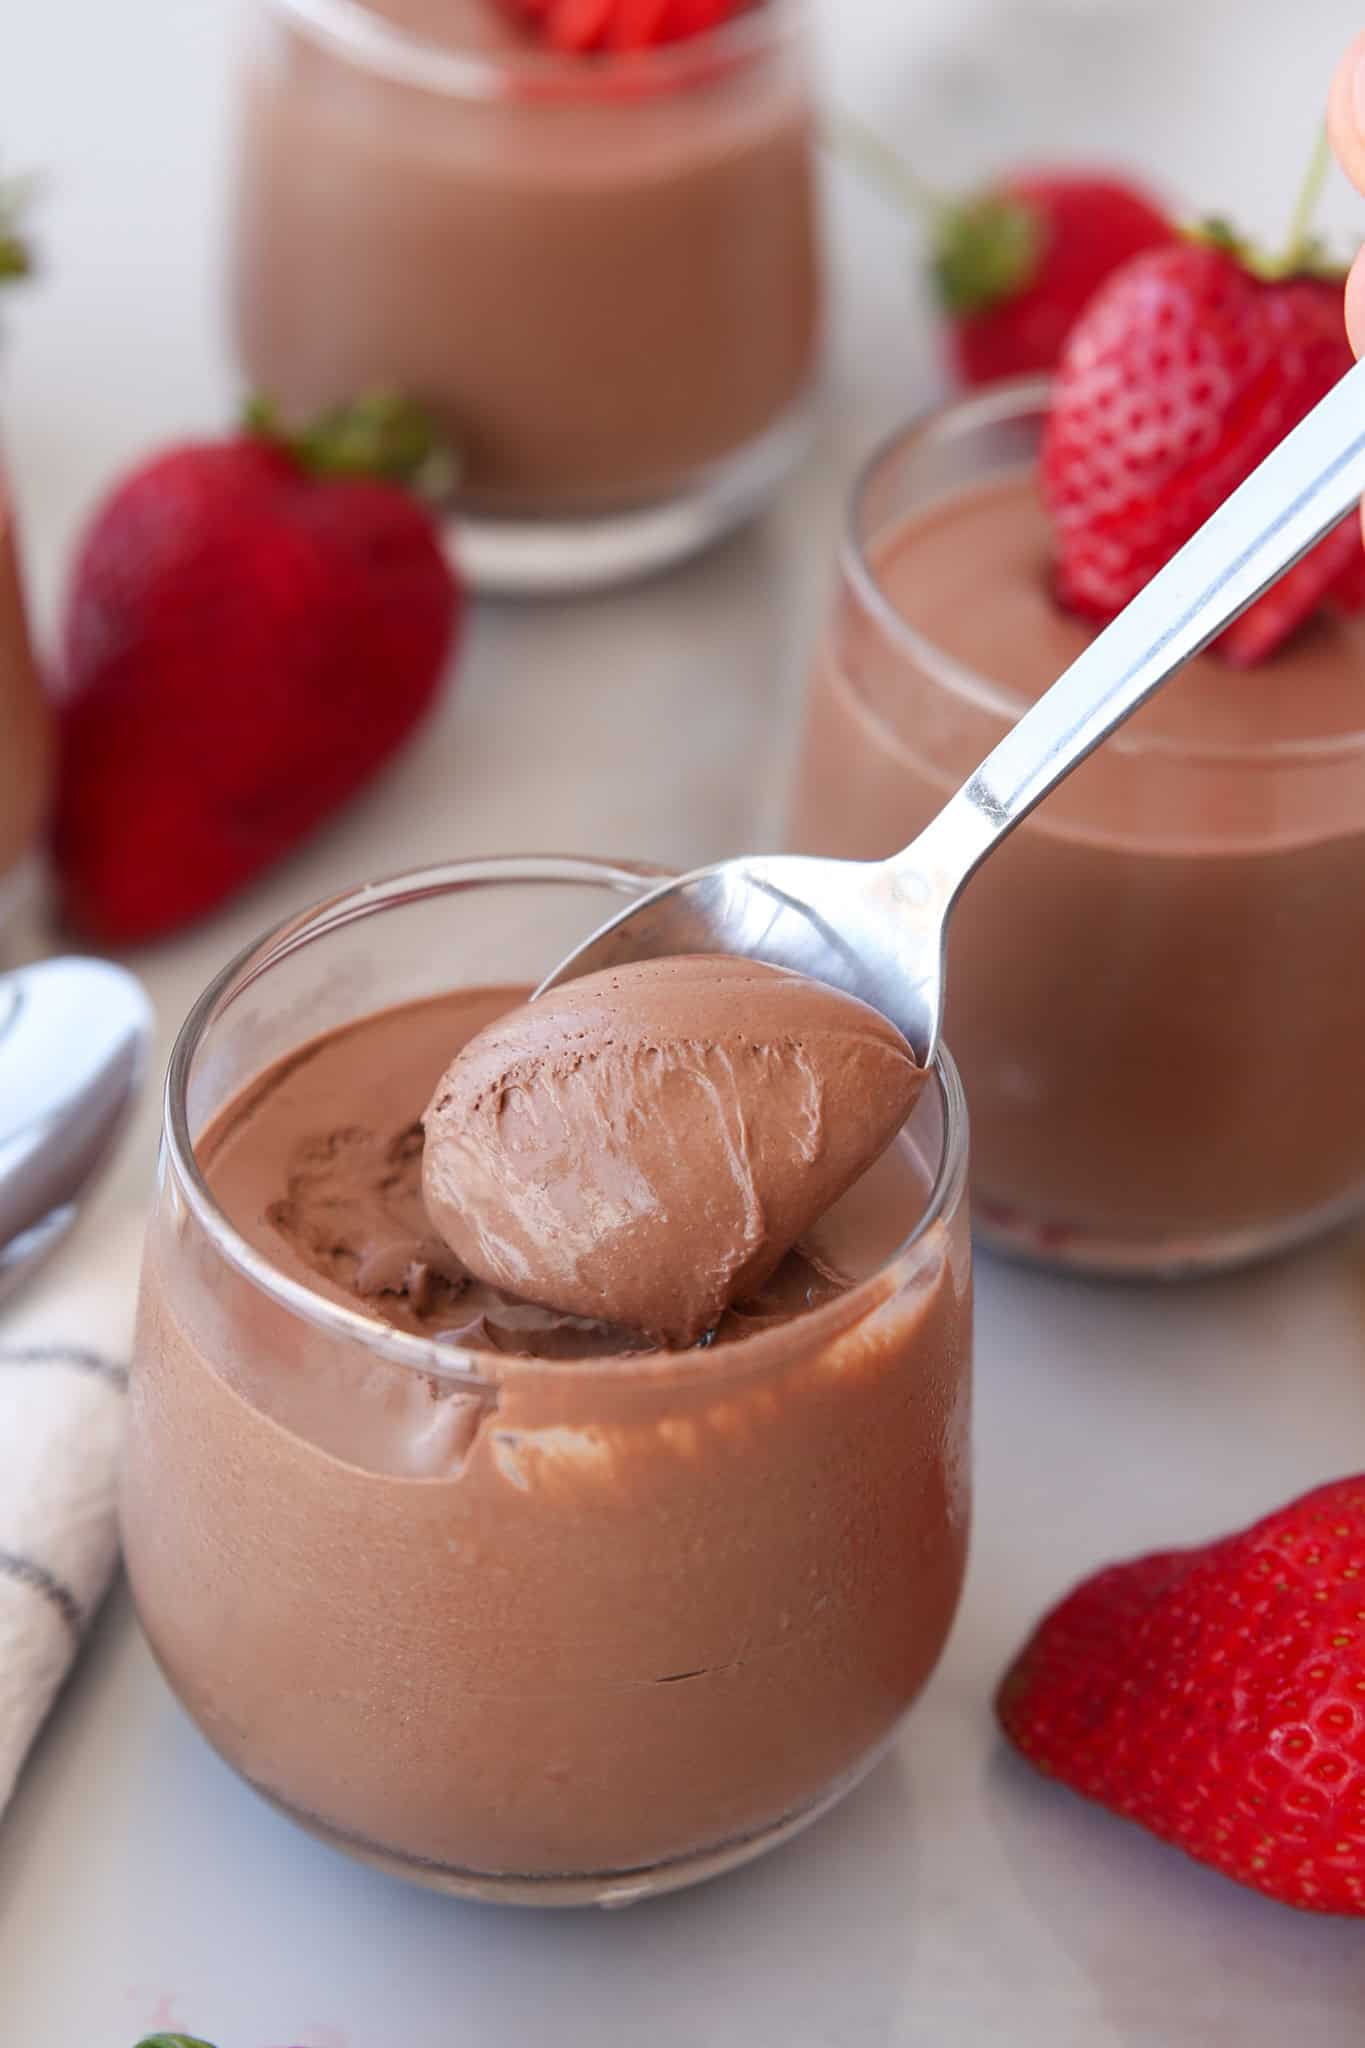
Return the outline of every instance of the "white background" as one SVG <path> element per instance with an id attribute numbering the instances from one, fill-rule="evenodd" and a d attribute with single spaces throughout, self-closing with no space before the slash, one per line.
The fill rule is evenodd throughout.
<path id="1" fill-rule="evenodd" d="M 1110 1556 L 1215 1532 L 1365 1458 L 1365 1242 L 1350 1236 L 1267 1272 L 1170 1293 L 1062 1283 L 981 1261 L 977 1534 L 965 1606 L 948 1653 L 894 1757 L 840 1811 L 773 1859 L 701 1891 L 617 1915 L 516 1914 L 443 1902 L 344 1863 L 262 1808 L 205 1749 L 155 1676 L 120 1588 L 0 1830 L 0 2043 L 5 2048 L 125 2048 L 151 2024 L 189 2026 L 225 2048 L 635 2048 L 1016 2048 L 1347 2048 L 1365 2038 L 1365 1937 L 1357 1927 L 1302 1919 L 1249 1895 L 1031 1776 L 1001 1749 L 989 1716 L 991 1686 L 1031 1619 L 1077 1576 Z M 627 594 L 548 607 L 479 607 L 442 717 L 378 789 L 284 869 L 190 939 L 139 958 L 159 1011 L 163 1046 L 210 970 L 264 923 L 341 882 L 438 854 L 578 848 L 685 862 L 773 839 L 806 651 L 823 603 L 844 483 L 870 441 L 936 392 L 939 375 L 903 227 L 842 173 L 829 175 L 836 307 L 830 415 L 812 467 L 758 529 L 701 563 Z M 221 319 L 221 225 L 237 0 L 13 0 L 0 33 L 0 141 L 4 165 L 45 167 L 44 279 L 9 312 L 3 420 L 46 637 L 76 523 L 103 481 L 147 446 L 227 419 L 236 395 Z M 1126 155 L 1198 210 L 1230 210 L 1269 233 L 1284 223 L 1334 58 L 1363 12 L 1349 0 L 824 0 L 827 83 L 942 180 L 959 179 L 1026 155 Z M 59 1299 L 96 1232 L 122 1233 L 132 1261 L 155 1143 L 150 1097 L 121 1164 L 46 1286 Z M 1365 212 L 1338 184 L 1328 212 L 1346 234 Z"/>

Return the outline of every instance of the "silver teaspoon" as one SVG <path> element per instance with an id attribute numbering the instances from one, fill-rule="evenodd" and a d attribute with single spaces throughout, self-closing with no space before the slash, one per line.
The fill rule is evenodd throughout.
<path id="1" fill-rule="evenodd" d="M 834 984 L 863 998 L 897 1024 L 921 1064 L 932 1060 L 941 1032 L 947 923 L 961 890 L 989 853 L 1096 747 L 1351 511 L 1365 492 L 1365 368 L 1365 361 L 1351 369 L 1013 727 L 907 849 L 883 862 L 863 862 L 796 856 L 745 856 L 695 871 L 650 892 L 610 920 L 554 970 L 536 991 L 635 959 L 715 951 L 746 955 Z"/>
<path id="2" fill-rule="evenodd" d="M 109 1154 L 142 1076 L 151 1029 L 151 1011 L 139 984 L 125 970 L 96 959 L 69 957 L 41 962 L 0 977 L 0 1301 L 4 1300 L 56 1245 L 74 1220 L 81 1191 Z"/>

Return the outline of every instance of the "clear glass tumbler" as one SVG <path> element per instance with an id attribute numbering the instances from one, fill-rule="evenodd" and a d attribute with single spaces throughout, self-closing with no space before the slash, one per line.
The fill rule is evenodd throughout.
<path id="1" fill-rule="evenodd" d="M 987 1242 L 1051 1263 L 1103 1271 L 1167 1275 L 1244 1262 L 1316 1234 L 1363 1205 L 1365 1185 L 1365 624 L 1324 615 L 1263 667 L 1244 671 L 1205 655 L 1090 759 L 1001 847 L 965 891 L 951 925 L 947 1024 L 972 1108 L 973 1215 Z M 1034 698 L 1087 642 L 1090 629 L 1054 606 L 1048 586 L 1049 533 L 1033 479 L 1047 391 L 1030 383 L 959 402 L 897 434 L 869 464 L 854 492 L 833 614 L 812 678 L 791 830 L 802 851 L 880 857 L 908 842 Z"/>
<path id="2" fill-rule="evenodd" d="M 0 456 L 0 937 L 21 905 L 33 873 L 32 852 L 46 813 L 51 784 L 52 760 L 51 714 L 40 680 L 30 638 L 22 584 L 14 512 Z"/>
<path id="3" fill-rule="evenodd" d="M 287 1277 L 241 1237 L 218 1208 L 195 1158 L 196 1135 L 268 1064 L 369 1010 L 462 986 L 527 986 L 642 882 L 637 873 L 581 860 L 505 859 L 435 868 L 337 897 L 274 932 L 228 967 L 193 1009 L 170 1063 L 158 1202 L 150 1230 L 134 1359 L 122 1513 L 126 1563 L 145 1632 L 171 1684 L 210 1742 L 261 1793 L 336 1846 L 432 1887 L 508 1902 L 617 1903 L 707 1877 L 779 1843 L 844 1793 L 883 1752 L 937 1660 L 958 1600 L 967 1531 L 971 1284 L 963 1100 L 946 1055 L 902 1135 L 919 1166 L 924 1208 L 890 1262 L 848 1294 L 789 1323 L 686 1352 L 553 1362 L 470 1350 L 396 1329 Z"/>
<path id="4" fill-rule="evenodd" d="M 765 501 L 805 447 L 816 370 L 819 286 L 812 165 L 813 125 L 799 0 L 768 0 L 712 33 L 631 56 L 587 58 L 549 54 L 511 29 L 495 0 L 451 0 L 439 9 L 407 0 L 261 0 L 245 81 L 235 232 L 235 318 L 240 354 L 254 385 L 303 415 L 377 386 L 397 387 L 433 411 L 460 452 L 455 532 L 461 565 L 478 584 L 512 592 L 607 584 L 680 558 L 747 518 Z"/>

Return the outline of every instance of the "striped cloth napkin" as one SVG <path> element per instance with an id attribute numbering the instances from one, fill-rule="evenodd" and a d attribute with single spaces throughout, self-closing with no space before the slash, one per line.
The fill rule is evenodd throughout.
<path id="1" fill-rule="evenodd" d="M 74 1659 L 113 1574 L 117 1555 L 116 1484 L 125 1405 L 126 1367 L 146 1205 L 145 1158 L 140 1172 L 117 1174 L 95 1192 L 69 1239 L 36 1278 L 0 1309 L 0 1814 L 13 1792 L 23 1761 Z"/>

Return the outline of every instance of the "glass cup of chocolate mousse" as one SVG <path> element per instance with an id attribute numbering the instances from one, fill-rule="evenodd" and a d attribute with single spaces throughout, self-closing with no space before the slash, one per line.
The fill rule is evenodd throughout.
<path id="1" fill-rule="evenodd" d="M 1363 1205 L 1365 1162 L 1365 623 L 1325 611 L 1259 668 L 1235 668 L 1211 654 L 1197 660 L 1083 766 L 1003 846 L 966 889 L 950 927 L 947 1026 L 972 1107 L 973 1215 L 985 1242 L 1059 1266 L 1169 1276 L 1250 1261 L 1317 1234 Z M 1035 481 L 1047 386 L 1029 382 L 957 402 L 894 436 L 869 463 L 854 490 L 832 617 L 813 672 L 791 826 L 800 850 L 865 859 L 908 843 L 1018 716 L 1080 652 L 1093 630 L 1057 607 L 1050 590 L 1050 532 Z"/>
<path id="2" fill-rule="evenodd" d="M 958 1601 L 967 1529 L 971 1285 L 964 1108 L 952 1061 L 941 1058 L 883 1151 L 781 1261 L 684 1349 L 474 1279 L 423 1207 L 434 1121 L 488 1127 L 453 1111 L 447 1066 L 519 1005 L 541 974 L 643 884 L 641 872 L 577 859 L 502 859 L 427 869 L 333 899 L 278 929 L 228 967 L 192 1011 L 170 1063 L 158 1200 L 149 1235 L 132 1379 L 122 1511 L 126 1562 L 144 1630 L 172 1686 L 209 1741 L 260 1793 L 335 1846 L 440 1890 L 528 1904 L 622 1903 L 720 1872 L 779 1843 L 843 1795 L 883 1753 L 937 1661 Z M 443 1190 L 506 1253 L 520 1220 L 471 1200 L 456 1158 Z M 583 1190 L 620 1192 L 641 1126 L 622 1113 L 623 1148 Z M 818 1034 L 805 1034 L 774 1082 L 782 1117 Z M 822 1136 L 807 1114 L 790 1119 L 812 1159 L 844 1141 L 832 1115 Z M 722 984 L 727 1029 L 757 1033 L 756 1009 Z M 688 1055 L 680 1083 L 703 1119 L 710 1080 Z M 530 1088 L 503 1116 L 520 1145 Z M 895 1033 L 871 1011 L 877 1059 Z M 551 1192 L 571 1222 L 579 1184 Z"/>
<path id="3" fill-rule="evenodd" d="M 712 31 L 631 54 L 558 54 L 541 43 L 501 0 L 257 0 L 257 30 L 246 71 L 235 230 L 235 321 L 240 355 L 254 385 L 303 416 L 377 386 L 398 389 L 430 410 L 458 453 L 455 533 L 461 565 L 476 583 L 510 592 L 603 585 L 680 559 L 746 519 L 765 502 L 806 446 L 816 372 L 819 286 L 812 161 L 813 127 L 800 0 L 760 0 Z"/>
<path id="4" fill-rule="evenodd" d="M 13 508 L 3 463 L 0 458 L 0 942 L 22 904 L 33 873 L 33 853 L 50 792 L 52 742 L 50 710 L 40 679 L 29 633 Z"/>

